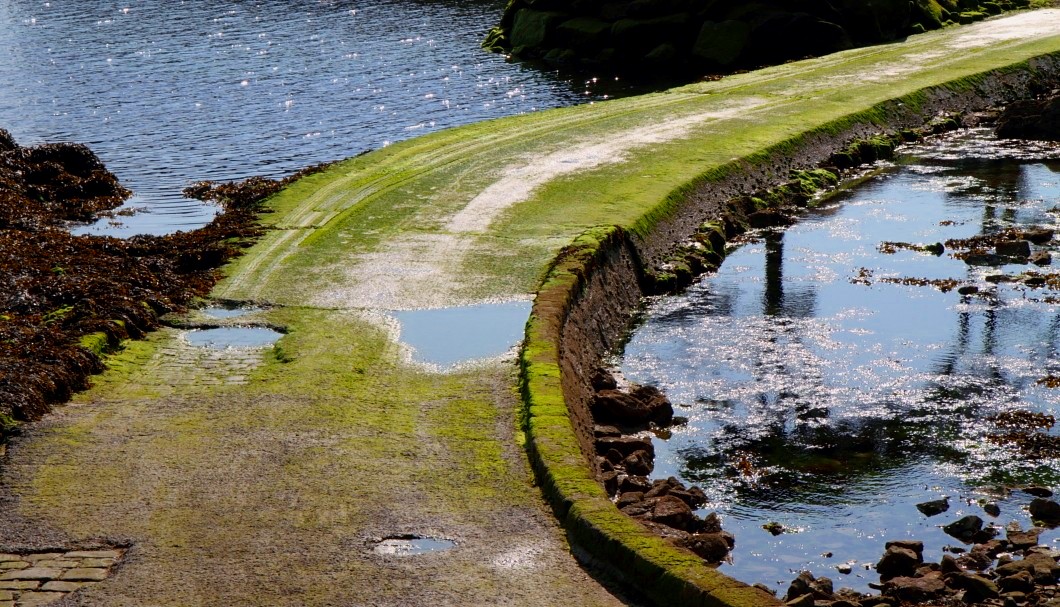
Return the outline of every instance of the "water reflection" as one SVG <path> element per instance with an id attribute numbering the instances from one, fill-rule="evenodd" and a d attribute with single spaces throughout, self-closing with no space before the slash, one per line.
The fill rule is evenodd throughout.
<path id="1" fill-rule="evenodd" d="M 988 234 L 1019 226 L 1056 226 L 1051 209 L 1060 196 L 1056 164 L 1040 160 L 954 159 L 951 141 L 919 153 L 815 215 L 781 233 L 769 233 L 731 253 L 722 268 L 683 295 L 654 302 L 626 349 L 622 372 L 633 381 L 661 386 L 691 420 L 668 441 L 657 441 L 656 477 L 676 476 L 702 485 L 739 541 L 728 571 L 749 582 L 786 583 L 799 568 L 836 577 L 825 550 L 843 561 L 876 562 L 886 540 L 914 537 L 928 543 L 927 558 L 939 559 L 942 546 L 956 542 L 937 527 L 966 513 L 984 514 L 977 499 L 999 500 L 1003 514 L 996 522 L 1029 524 L 1022 494 L 1006 494 L 1007 487 L 1060 483 L 1060 462 L 1050 453 L 1034 458 L 1016 442 L 1004 439 L 995 417 L 1018 409 L 1060 415 L 1060 391 L 1037 383 L 1059 368 L 1060 309 L 1045 299 L 1059 294 L 1053 289 L 985 281 L 991 273 L 1019 274 L 1034 266 L 1009 264 L 994 268 L 972 266 L 948 254 L 937 256 L 904 249 L 886 255 L 877 248 L 883 242 L 933 243 Z M 936 521 L 916 512 L 915 503 L 952 495 L 956 507 Z M 979 293 L 966 295 L 933 287 L 929 281 L 951 280 L 979 287 Z M 836 583 L 864 590 L 873 574 L 858 569 Z M 797 533 L 771 537 L 760 525 L 776 520 Z"/>
<path id="2" fill-rule="evenodd" d="M 422 133 L 468 122 L 592 100 L 617 93 L 585 80 L 527 69 L 479 48 L 484 33 L 500 16 L 504 0 L 437 2 L 405 0 L 338 0 L 283 2 L 268 0 L 116 3 L 108 0 L 73 2 L 11 0 L 0 4 L 0 120 L 22 145 L 48 141 L 84 142 L 92 147 L 115 174 L 137 194 L 131 206 L 149 208 L 147 216 L 118 219 L 134 226 L 124 230 L 157 233 L 198 226 L 211 218 L 215 209 L 181 198 L 180 189 L 194 181 L 237 179 L 259 174 L 275 178 L 318 162 L 340 159 Z"/>

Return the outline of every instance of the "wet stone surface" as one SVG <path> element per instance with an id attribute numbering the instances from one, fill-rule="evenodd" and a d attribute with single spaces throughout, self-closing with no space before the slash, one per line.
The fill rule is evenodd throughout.
<path id="1" fill-rule="evenodd" d="M 26 607 L 53 603 L 70 593 L 104 581 L 123 557 L 125 551 L 121 549 L 107 550 L 85 550 L 39 553 L 0 553 L 0 607 Z"/>

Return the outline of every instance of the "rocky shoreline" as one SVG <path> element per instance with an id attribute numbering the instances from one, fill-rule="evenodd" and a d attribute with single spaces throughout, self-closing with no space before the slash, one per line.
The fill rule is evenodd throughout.
<path id="1" fill-rule="evenodd" d="M 218 269 L 248 246 L 261 231 L 255 225 L 259 202 L 291 180 L 322 168 L 313 167 L 279 182 L 255 177 L 242 184 L 197 184 L 191 193 L 220 202 L 224 211 L 203 228 L 164 236 L 139 235 L 126 239 L 92 235 L 74 236 L 68 230 L 69 223 L 89 221 L 119 206 L 130 194 L 87 146 L 76 144 L 50 144 L 20 147 L 7 131 L 0 130 L 0 373 L 0 445 L 22 422 L 35 420 L 76 391 L 88 388 L 90 376 L 104 369 L 100 354 L 129 338 L 138 338 L 159 326 L 161 315 L 184 309 L 197 298 L 206 296 L 219 277 Z"/>
<path id="2" fill-rule="evenodd" d="M 836 2 L 783 2 L 776 0 L 747 3 L 734 0 L 581 0 L 573 3 L 560 0 L 513 0 L 507 7 L 499 25 L 490 32 L 482 46 L 523 59 L 538 60 L 557 65 L 577 65 L 642 75 L 699 76 L 724 73 L 902 39 L 906 36 L 959 23 L 963 24 L 1034 4 L 1031 0 L 889 0 L 874 2 L 843 0 Z"/>

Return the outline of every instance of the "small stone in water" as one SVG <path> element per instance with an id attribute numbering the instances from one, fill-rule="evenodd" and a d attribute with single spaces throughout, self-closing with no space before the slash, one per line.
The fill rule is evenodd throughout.
<path id="1" fill-rule="evenodd" d="M 844 564 L 839 564 L 835 567 L 838 572 L 845 575 L 852 573 L 852 566 L 848 563 L 842 563 Z"/>
<path id="2" fill-rule="evenodd" d="M 784 533 L 785 529 L 780 523 L 776 522 L 769 522 L 761 527 L 775 536 Z"/>
<path id="3" fill-rule="evenodd" d="M 1053 496 L 1053 491 L 1047 488 L 1038 486 L 1024 487 L 1022 491 L 1036 497 L 1047 498 Z"/>
<path id="4" fill-rule="evenodd" d="M 983 510 L 989 515 L 993 517 L 998 517 L 1001 513 L 1000 508 L 997 503 L 991 502 L 983 504 Z"/>

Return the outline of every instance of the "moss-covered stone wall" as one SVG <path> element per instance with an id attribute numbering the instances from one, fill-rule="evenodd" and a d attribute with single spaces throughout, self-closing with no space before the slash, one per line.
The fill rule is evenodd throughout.
<path id="1" fill-rule="evenodd" d="M 511 0 L 499 25 L 490 32 L 483 46 L 524 59 L 539 59 L 550 63 L 608 67 L 623 71 L 680 74 L 713 73 L 758 66 L 889 41 L 956 23 L 968 23 L 1008 10 L 1025 7 L 1036 0 L 711 0 Z"/>

